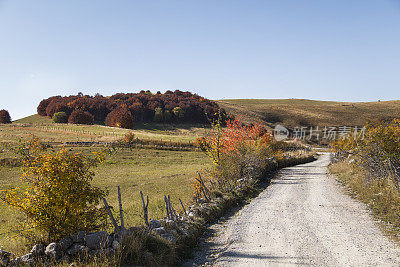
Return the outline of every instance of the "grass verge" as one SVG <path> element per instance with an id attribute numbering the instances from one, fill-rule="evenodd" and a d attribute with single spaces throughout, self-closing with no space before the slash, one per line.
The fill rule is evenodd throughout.
<path id="1" fill-rule="evenodd" d="M 400 194 L 393 183 L 392 179 L 368 179 L 368 173 L 364 170 L 354 164 L 349 164 L 349 161 L 341 161 L 330 164 L 329 168 L 330 172 L 335 175 L 342 184 L 346 186 L 350 195 L 366 204 L 376 219 L 380 220 L 383 231 L 396 242 L 399 242 L 400 238 Z"/>

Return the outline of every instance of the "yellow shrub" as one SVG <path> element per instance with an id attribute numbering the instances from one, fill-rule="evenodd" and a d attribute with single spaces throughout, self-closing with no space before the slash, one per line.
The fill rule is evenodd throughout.
<path id="1" fill-rule="evenodd" d="M 35 229 L 38 233 L 47 235 L 50 240 L 54 240 L 81 230 L 88 231 L 101 228 L 105 222 L 105 213 L 103 209 L 98 207 L 99 200 L 106 195 L 105 191 L 90 184 L 95 174 L 89 169 L 104 159 L 104 153 L 95 153 L 92 158 L 79 153 L 73 153 L 65 149 L 49 152 L 44 149 L 37 138 L 33 138 L 28 144 L 23 146 L 20 151 L 23 156 L 24 171 L 21 178 L 22 183 L 19 187 L 3 191 L 0 198 L 7 204 L 20 210 L 26 215 L 25 227 L 29 229 Z"/>

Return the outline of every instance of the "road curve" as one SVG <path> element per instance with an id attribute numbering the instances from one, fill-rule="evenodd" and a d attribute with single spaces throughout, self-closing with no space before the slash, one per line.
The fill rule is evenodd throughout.
<path id="1" fill-rule="evenodd" d="M 364 205 L 344 194 L 343 189 L 334 178 L 327 175 L 327 168 L 330 158 L 328 154 L 323 154 L 314 162 L 283 169 L 266 190 L 221 226 L 216 228 L 216 235 L 205 242 L 207 249 L 201 257 L 208 258 L 206 265 L 223 266 L 291 266 L 301 265 L 322 266 L 400 266 L 400 249 L 383 235 Z M 190 265 L 197 265 L 196 260 Z"/>

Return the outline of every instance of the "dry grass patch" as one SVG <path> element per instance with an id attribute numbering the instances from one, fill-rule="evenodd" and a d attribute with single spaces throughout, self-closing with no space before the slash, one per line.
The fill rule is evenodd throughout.
<path id="1" fill-rule="evenodd" d="M 263 122 L 268 126 L 272 128 L 277 124 L 281 124 L 292 129 L 296 126 L 362 126 L 369 120 L 385 119 L 400 118 L 400 101 L 361 102 L 346 102 L 320 101 L 301 99 L 233 99 L 229 100 L 221 100 L 217 101 L 220 106 L 236 116 L 244 116 L 246 122 L 257 121 Z"/>
<path id="2" fill-rule="evenodd" d="M 350 195 L 368 205 L 374 216 L 382 222 L 383 230 L 396 241 L 399 241 L 400 233 L 400 194 L 394 184 L 392 179 L 368 179 L 368 173 L 356 166 L 344 161 L 334 163 L 329 166 L 329 169 L 332 174 L 336 175 L 337 179 L 347 187 Z"/>

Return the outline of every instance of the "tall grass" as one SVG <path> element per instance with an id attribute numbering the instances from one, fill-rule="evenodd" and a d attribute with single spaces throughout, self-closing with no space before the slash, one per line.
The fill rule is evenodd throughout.
<path id="1" fill-rule="evenodd" d="M 368 205 L 376 217 L 392 225 L 391 228 L 394 232 L 400 232 L 400 135 L 400 121 L 393 120 L 388 122 L 382 121 L 367 124 L 364 136 L 355 136 L 353 132 L 347 139 L 339 140 L 332 144 L 335 161 L 330 167 L 331 172 L 337 175 L 340 181 L 347 185 L 351 191 L 353 195 Z"/>

